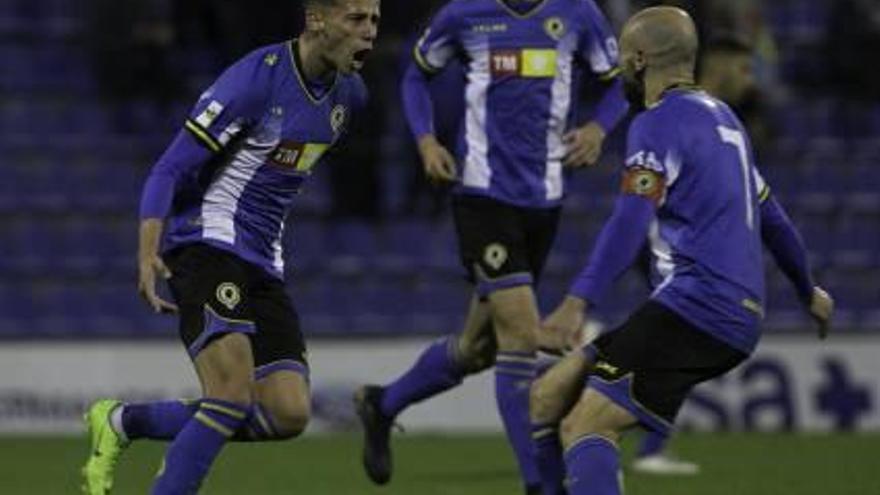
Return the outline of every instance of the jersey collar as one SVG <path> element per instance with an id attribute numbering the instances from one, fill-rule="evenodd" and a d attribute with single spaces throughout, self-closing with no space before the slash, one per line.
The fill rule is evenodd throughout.
<path id="1" fill-rule="evenodd" d="M 288 42 L 288 50 L 292 67 L 296 77 L 300 85 L 308 98 L 313 104 L 317 105 L 323 102 L 334 90 L 339 78 L 339 71 L 334 72 L 334 79 L 332 83 L 323 94 L 319 97 L 313 93 L 309 86 L 305 77 L 298 51 L 298 39 L 294 38 Z"/>
<path id="2" fill-rule="evenodd" d="M 702 87 L 694 83 L 676 83 L 667 87 L 661 92 L 660 96 L 654 104 L 649 106 L 648 108 L 654 108 L 660 104 L 671 94 L 676 91 L 691 92 L 700 92 L 704 91 Z"/>
<path id="3" fill-rule="evenodd" d="M 520 18 L 527 18 L 531 16 L 540 10 L 546 4 L 548 0 L 535 0 L 534 5 L 528 10 L 524 12 L 519 12 L 512 7 L 504 0 L 496 0 L 502 7 L 515 17 Z"/>

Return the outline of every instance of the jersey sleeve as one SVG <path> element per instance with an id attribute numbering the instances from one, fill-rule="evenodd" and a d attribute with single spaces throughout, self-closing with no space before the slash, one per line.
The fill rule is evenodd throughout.
<path id="1" fill-rule="evenodd" d="M 769 186 L 761 174 L 757 167 L 753 167 L 753 174 L 754 180 L 758 193 L 759 203 L 763 203 L 769 199 L 771 191 Z"/>
<path id="2" fill-rule="evenodd" d="M 580 59 L 589 66 L 592 72 L 602 80 L 610 80 L 618 75 L 619 53 L 618 43 L 609 23 L 604 15 L 593 0 L 579 0 L 583 18 L 587 28 L 580 41 L 579 48 Z"/>
<path id="3" fill-rule="evenodd" d="M 431 22 L 414 46 L 414 58 L 420 69 L 429 73 L 435 73 L 443 69 L 455 55 L 458 45 L 459 20 L 455 13 L 456 2 L 449 2 L 433 18 Z"/>
<path id="4" fill-rule="evenodd" d="M 280 56 L 274 52 L 263 50 L 248 55 L 231 66 L 202 94 L 190 113 L 184 127 L 196 138 L 199 143 L 214 152 L 219 152 L 243 129 L 254 122 L 263 112 L 269 89 L 269 72 L 274 65 L 278 63 Z"/>
<path id="5" fill-rule="evenodd" d="M 665 199 L 666 189 L 674 183 L 680 172 L 681 161 L 668 136 L 664 135 L 663 128 L 657 125 L 651 114 L 642 114 L 635 119 L 630 127 L 627 139 L 627 150 L 621 185 L 621 193 L 643 196 L 649 199 L 658 206 Z"/>

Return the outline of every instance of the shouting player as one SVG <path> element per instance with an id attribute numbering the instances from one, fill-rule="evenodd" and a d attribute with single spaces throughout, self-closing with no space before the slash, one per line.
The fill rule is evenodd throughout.
<path id="1" fill-rule="evenodd" d="M 554 238 L 565 188 L 564 167 L 581 167 L 596 162 L 604 139 L 628 109 L 617 74 L 617 44 L 602 14 L 592 0 L 454 0 L 441 9 L 414 48 L 414 62 L 403 79 L 404 108 L 429 179 L 456 182 L 452 203 L 462 262 L 476 288 L 462 334 L 440 340 L 426 349 L 407 372 L 385 387 L 365 386 L 357 395 L 358 411 L 365 430 L 364 465 L 370 479 L 379 484 L 389 481 L 392 469 L 389 442 L 391 423 L 406 407 L 458 385 L 466 375 L 484 370 L 495 363 L 495 393 L 498 410 L 517 460 L 527 493 L 537 493 L 540 484 L 529 440 L 528 389 L 535 373 L 537 337 L 540 320 L 533 290 Z M 433 129 L 428 80 L 454 59 L 459 59 L 466 73 L 464 122 L 454 155 L 437 141 Z M 585 75 L 605 82 L 591 121 L 581 127 L 573 126 L 573 112 L 580 83 Z"/>
<path id="2" fill-rule="evenodd" d="M 568 494 L 621 494 L 617 440 L 621 431 L 636 424 L 666 435 L 686 395 L 697 384 L 725 373 L 747 358 L 759 340 L 758 324 L 763 314 L 764 281 L 761 254 L 762 236 L 820 326 L 820 338 L 825 336 L 833 308 L 832 298 L 812 283 L 803 246 L 794 230 L 754 169 L 750 143 L 741 123 L 725 104 L 692 86 L 698 39 L 691 18 L 679 9 L 665 7 L 642 10 L 626 24 L 621 39 L 622 70 L 628 97 L 633 104 L 648 107 L 634 121 L 629 132 L 622 193 L 595 246 L 592 256 L 564 301 L 545 321 L 546 328 L 571 334 L 583 323 L 584 312 L 597 302 L 616 277 L 632 264 L 646 236 L 650 240 L 657 273 L 662 279 L 647 302 L 620 327 L 562 361 L 542 379 L 551 382 L 579 377 L 584 370 L 592 373 L 586 389 L 562 423 L 561 439 L 564 444 Z M 539 459 L 556 435 L 551 426 L 535 434 Z M 553 410 L 564 399 L 538 395 L 532 413 Z M 564 493 L 562 473 L 545 478 L 544 494 Z M 552 455 L 542 458 L 542 475 L 563 469 Z"/>
<path id="3" fill-rule="evenodd" d="M 142 438 L 172 440 L 152 494 L 195 494 L 226 440 L 258 441 L 291 438 L 304 431 L 309 415 L 308 366 L 297 314 L 283 287 L 282 226 L 295 197 L 313 167 L 342 134 L 351 113 L 364 105 L 367 91 L 357 73 L 376 39 L 379 17 L 379 0 L 306 0 L 306 28 L 298 39 L 258 49 L 231 66 L 201 97 L 179 134 L 156 164 L 145 185 L 141 206 L 139 253 L 139 292 L 156 312 L 179 312 L 180 334 L 203 389 L 201 400 L 125 404 L 109 399 L 93 404 L 86 416 L 92 444 L 91 456 L 83 470 L 86 494 L 106 494 L 112 489 L 114 464 L 130 441 Z M 155 294 L 156 277 L 168 280 L 176 304 L 166 301 Z"/>

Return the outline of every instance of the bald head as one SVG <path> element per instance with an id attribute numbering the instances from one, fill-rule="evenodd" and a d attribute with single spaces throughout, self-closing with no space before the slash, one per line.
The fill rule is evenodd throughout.
<path id="1" fill-rule="evenodd" d="M 671 7 L 653 7 L 638 12 L 624 26 L 621 37 L 621 50 L 623 55 L 640 56 L 644 58 L 642 62 L 646 68 L 660 71 L 673 70 L 685 70 L 692 73 L 696 62 L 698 47 L 698 37 L 692 18 L 682 9 Z"/>

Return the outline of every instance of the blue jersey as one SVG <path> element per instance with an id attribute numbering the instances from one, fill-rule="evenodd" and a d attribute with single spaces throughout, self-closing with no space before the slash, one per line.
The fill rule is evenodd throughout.
<path id="1" fill-rule="evenodd" d="M 462 181 L 457 192 L 488 196 L 510 204 L 529 207 L 552 207 L 558 205 L 565 193 L 562 160 L 566 150 L 562 139 L 572 120 L 573 90 L 585 69 L 598 77 L 613 78 L 618 61 L 617 43 L 605 19 L 592 0 L 539 0 L 526 13 L 515 11 L 501 0 L 453 0 L 439 11 L 415 47 L 415 58 L 423 70 L 433 72 L 441 69 L 455 57 L 460 61 L 466 72 L 466 111 L 456 153 L 463 166 Z"/>
<path id="2" fill-rule="evenodd" d="M 186 129 L 201 143 L 216 154 L 211 163 L 182 178 L 176 185 L 172 209 L 166 223 L 164 250 L 187 243 L 202 242 L 230 251 L 280 277 L 283 272 L 281 245 L 282 226 L 296 195 L 318 161 L 343 133 L 351 111 L 365 104 L 366 90 L 359 76 L 337 74 L 333 83 L 318 94 L 308 84 L 299 66 L 295 41 L 259 48 L 228 68 L 210 88 L 202 94 L 185 124 Z"/>
<path id="3" fill-rule="evenodd" d="M 636 117 L 629 131 L 626 167 L 631 180 L 641 181 L 629 187 L 651 189 L 654 174 L 659 174 L 666 185 L 649 237 L 654 259 L 654 269 L 660 280 L 651 296 L 674 310 L 697 327 L 744 352 L 752 352 L 759 338 L 758 325 L 763 312 L 764 288 L 759 200 L 764 185 L 754 167 L 753 155 L 748 136 L 741 123 L 727 105 L 703 92 L 687 90 L 672 90 L 667 92 L 660 103 Z"/>

